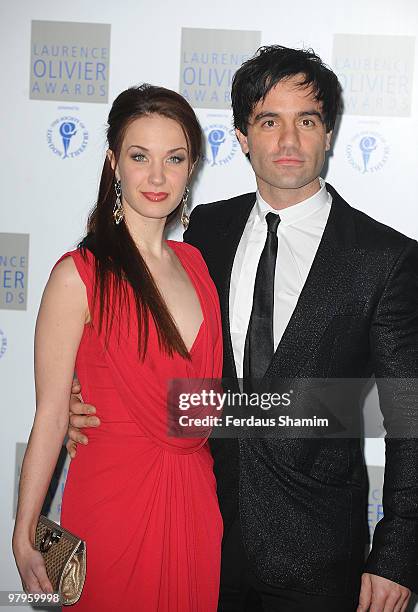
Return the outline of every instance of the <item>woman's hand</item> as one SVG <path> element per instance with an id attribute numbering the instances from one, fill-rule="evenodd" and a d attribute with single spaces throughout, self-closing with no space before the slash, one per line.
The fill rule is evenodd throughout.
<path id="1" fill-rule="evenodd" d="M 47 575 L 44 561 L 40 552 L 33 548 L 29 541 L 22 544 L 13 541 L 13 551 L 18 568 L 24 590 L 28 593 L 53 593 L 54 591 L 51 583 Z"/>

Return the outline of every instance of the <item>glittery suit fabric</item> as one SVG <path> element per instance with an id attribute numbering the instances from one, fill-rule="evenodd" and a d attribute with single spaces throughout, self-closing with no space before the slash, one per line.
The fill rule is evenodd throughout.
<path id="1" fill-rule="evenodd" d="M 244 545 L 253 571 L 265 583 L 309 593 L 339 595 L 356 592 L 363 570 L 380 575 L 418 591 L 418 440 L 413 438 L 387 438 L 384 495 L 384 517 L 377 525 L 370 554 L 368 549 L 367 504 L 367 477 L 360 439 L 246 439 L 211 439 L 220 505 L 224 521 L 224 540 L 239 512 Z M 407 379 L 418 378 L 418 246 L 416 242 L 351 207 L 327 184 L 333 200 L 329 219 L 309 275 L 294 312 L 265 376 L 266 381 L 279 377 L 350 378 L 400 378 L 397 395 L 381 397 L 381 409 L 388 423 L 390 414 L 398 408 L 397 400 L 408 393 Z M 218 290 L 223 320 L 224 354 L 223 374 L 234 386 L 236 377 L 229 326 L 229 285 L 234 256 L 251 209 L 255 202 L 255 193 L 250 193 L 227 200 L 196 207 L 184 239 L 200 249 Z M 418 401 L 409 402 L 400 417 L 406 425 L 417 427 Z"/>

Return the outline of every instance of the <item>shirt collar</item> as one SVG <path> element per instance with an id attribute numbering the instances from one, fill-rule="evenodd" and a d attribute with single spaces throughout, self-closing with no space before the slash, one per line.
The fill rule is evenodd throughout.
<path id="1" fill-rule="evenodd" d="M 256 196 L 256 201 L 255 212 L 260 221 L 264 221 L 265 217 L 269 211 L 276 214 L 280 214 L 281 221 L 281 225 L 290 225 L 297 224 L 301 221 L 309 217 L 322 208 L 328 203 L 330 197 L 326 189 L 324 180 L 319 176 L 320 189 L 311 197 L 301 202 L 278 211 L 272 207 L 263 199 L 258 190 Z"/>

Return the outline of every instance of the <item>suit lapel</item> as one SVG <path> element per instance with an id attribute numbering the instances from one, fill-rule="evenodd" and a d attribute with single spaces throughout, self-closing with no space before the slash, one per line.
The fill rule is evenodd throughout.
<path id="1" fill-rule="evenodd" d="M 352 290 L 359 267 L 364 254 L 363 250 L 355 248 L 356 236 L 354 222 L 350 207 L 327 183 L 327 191 L 331 193 L 333 199 L 330 214 L 317 252 L 293 313 L 266 373 L 267 378 L 272 376 L 289 377 L 298 375 L 315 347 L 320 340 L 330 321 L 334 315 L 349 296 L 353 294 Z"/>
<path id="2" fill-rule="evenodd" d="M 225 222 L 219 236 L 220 240 L 219 245 L 219 249 L 222 255 L 222 265 L 218 266 L 216 282 L 219 294 L 224 333 L 224 376 L 228 378 L 237 378 L 236 370 L 231 338 L 229 302 L 231 274 L 235 255 L 251 211 L 256 201 L 256 193 L 249 193 L 240 197 L 229 218 Z"/>

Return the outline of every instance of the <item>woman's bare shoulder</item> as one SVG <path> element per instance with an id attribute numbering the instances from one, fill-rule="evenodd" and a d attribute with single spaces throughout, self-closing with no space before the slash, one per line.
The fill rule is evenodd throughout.
<path id="1" fill-rule="evenodd" d="M 55 285 L 74 289 L 83 287 L 83 283 L 74 260 L 70 253 L 60 260 L 54 267 L 50 276 L 49 282 Z"/>

